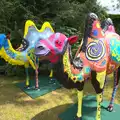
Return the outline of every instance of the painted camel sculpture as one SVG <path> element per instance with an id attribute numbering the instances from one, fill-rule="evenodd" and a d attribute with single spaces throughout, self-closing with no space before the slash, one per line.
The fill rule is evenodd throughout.
<path id="1" fill-rule="evenodd" d="M 35 88 L 37 89 L 39 88 L 38 79 L 38 69 L 39 59 L 36 59 L 36 56 L 34 54 L 35 46 L 38 41 L 39 40 L 45 38 L 43 39 L 47 39 L 50 35 L 52 35 L 54 32 L 50 24 L 48 23 L 50 22 L 45 22 L 39 31 L 38 29 L 37 29 L 35 25 L 32 21 L 28 20 L 27 22 L 26 20 L 24 34 L 24 38 L 22 47 L 20 47 L 19 51 L 14 50 L 14 49 L 11 44 L 9 35 L 6 36 L 5 34 L 0 34 L 0 56 L 4 59 L 9 63 L 13 65 L 23 65 L 25 66 L 26 76 L 26 88 L 29 88 L 29 81 L 28 68 L 30 64 L 34 70 L 35 68 L 36 78 L 36 83 Z M 51 78 L 52 76 L 52 70 L 50 76 Z M 34 39 L 35 38 L 37 39 Z"/>
<path id="2" fill-rule="evenodd" d="M 101 24 L 101 27 L 105 35 L 112 32 L 115 33 L 115 29 L 112 21 L 110 18 L 105 19 Z M 107 108 L 108 111 L 112 112 L 113 111 L 114 101 L 117 89 L 118 88 L 119 78 L 118 79 L 116 75 L 114 75 L 114 85 L 111 98 L 110 102 Z M 76 66 L 76 67 L 80 65 L 79 61 L 80 63 L 79 58 L 80 58 L 79 55 L 81 47 L 82 44 L 81 44 L 79 48 L 77 52 L 76 53 L 75 57 L 73 61 L 74 62 L 74 66 Z M 104 87 L 105 87 L 107 80 L 107 76 L 105 80 Z M 79 70 L 73 72 L 78 73 L 79 73 Z M 103 91 L 102 93 L 104 93 L 104 88 Z M 89 80 L 91 77 L 93 76 L 89 77 Z M 82 43 L 82 42 L 84 41 L 80 42 Z"/>
<path id="3" fill-rule="evenodd" d="M 107 31 L 109 32 L 105 34 L 102 29 L 100 25 L 100 22 L 96 14 L 92 13 L 90 13 L 87 18 L 86 21 L 86 25 L 84 35 L 82 48 L 81 48 L 79 56 L 81 63 L 78 68 L 73 67 L 73 61 L 71 60 L 71 56 L 70 45 L 76 42 L 77 38 L 77 36 L 73 36 L 68 38 L 63 34 L 59 33 L 52 34 L 48 39 L 44 39 L 40 40 L 36 46 L 35 51 L 36 56 L 43 59 L 46 59 L 54 63 L 54 70 L 55 68 L 54 75 L 59 82 L 63 84 L 63 86 L 69 89 L 74 88 L 76 88 L 78 92 L 78 109 L 76 117 L 76 120 L 81 120 L 82 118 L 81 109 L 82 111 L 82 105 L 83 91 L 85 80 L 85 78 L 89 76 L 91 74 L 92 77 L 91 82 L 96 92 L 97 96 L 97 105 L 96 120 L 101 120 L 101 111 L 102 93 L 104 86 L 106 75 L 111 73 L 114 72 L 115 80 L 116 78 L 116 83 L 114 84 L 118 85 L 118 81 L 119 77 L 118 74 L 120 74 L 120 70 L 119 66 L 120 62 L 120 56 L 119 52 L 120 44 L 120 36 L 117 34 L 113 32 Z M 79 74 L 73 74 L 75 69 L 79 70 Z"/>
<path id="4" fill-rule="evenodd" d="M 118 89 L 119 78 L 119 74 L 117 72 L 117 76 L 115 72 L 114 71 L 114 85 L 111 98 L 109 105 L 107 108 L 108 111 L 111 112 L 113 111 L 114 101 L 117 89 Z M 105 34 L 106 36 L 109 32 L 109 35 L 111 33 L 115 34 L 113 33 L 116 33 L 113 22 L 110 18 L 107 18 L 106 20 L 101 23 L 101 27 L 103 30 L 103 31 Z M 105 87 L 107 81 L 107 77 L 105 80 L 104 87 Z M 120 68 L 118 68 L 118 71 L 120 74 L 119 70 L 120 72 Z M 104 89 L 103 90 L 104 92 Z"/>

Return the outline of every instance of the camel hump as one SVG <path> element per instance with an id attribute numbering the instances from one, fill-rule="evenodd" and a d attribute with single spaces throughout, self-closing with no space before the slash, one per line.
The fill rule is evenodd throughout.
<path id="1" fill-rule="evenodd" d="M 49 22 L 44 22 L 43 25 L 42 25 L 40 30 L 38 29 L 33 21 L 29 20 L 27 20 L 25 24 L 24 35 L 21 46 L 19 47 L 19 51 L 23 51 L 28 50 L 32 48 L 35 48 L 35 46 L 40 39 L 46 39 L 51 36 L 54 32 L 53 28 L 52 27 Z"/>
<path id="2" fill-rule="evenodd" d="M 111 18 L 108 18 L 101 23 L 101 27 L 103 30 L 103 32 L 110 31 L 111 32 L 115 32 L 115 30 L 113 22 Z"/>

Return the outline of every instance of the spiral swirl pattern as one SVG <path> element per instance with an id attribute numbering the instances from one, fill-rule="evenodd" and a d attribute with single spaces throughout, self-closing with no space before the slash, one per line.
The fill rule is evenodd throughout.
<path id="1" fill-rule="evenodd" d="M 87 59 L 91 61 L 97 61 L 103 58 L 104 55 L 106 50 L 105 51 L 105 46 L 103 42 L 101 41 L 96 42 L 98 41 L 94 42 L 96 41 L 92 42 L 90 42 L 87 47 L 86 51 L 86 55 L 85 53 Z"/>

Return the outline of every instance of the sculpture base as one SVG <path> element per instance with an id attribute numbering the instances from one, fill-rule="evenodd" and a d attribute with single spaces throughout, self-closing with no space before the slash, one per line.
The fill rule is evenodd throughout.
<path id="1" fill-rule="evenodd" d="M 84 97 L 83 100 L 82 115 L 83 115 L 82 120 L 95 120 L 96 112 L 96 103 L 97 105 L 96 101 L 96 97 L 94 96 L 89 95 L 89 96 Z M 106 110 L 108 105 L 109 105 L 109 102 L 107 101 L 103 101 L 101 109 L 101 120 L 119 120 L 120 118 L 120 105 L 114 104 L 114 110 L 111 112 L 109 112 Z M 74 104 L 68 108 L 65 112 L 59 115 L 60 120 L 74 120 L 74 118 L 76 114 L 77 110 L 77 104 L 78 103 Z"/>
<path id="2" fill-rule="evenodd" d="M 28 95 L 32 98 L 34 99 L 40 96 L 44 95 L 57 89 L 58 88 L 62 87 L 61 86 L 57 81 L 58 80 L 51 81 L 49 77 L 43 76 L 39 76 L 39 87 L 37 90 L 35 87 L 35 80 L 30 80 L 30 85 L 29 89 L 25 88 L 25 83 L 24 82 L 18 83 L 15 85 L 18 87 Z"/>

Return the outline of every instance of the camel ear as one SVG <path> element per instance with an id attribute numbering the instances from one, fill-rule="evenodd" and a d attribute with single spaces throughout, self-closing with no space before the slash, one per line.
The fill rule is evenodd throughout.
<path id="1" fill-rule="evenodd" d="M 68 38 L 68 41 L 70 45 L 74 44 L 76 41 L 77 43 L 78 37 L 79 36 L 72 36 Z"/>
<path id="2" fill-rule="evenodd" d="M 10 34 L 12 33 L 8 32 L 6 36 L 6 38 L 10 40 Z"/>

